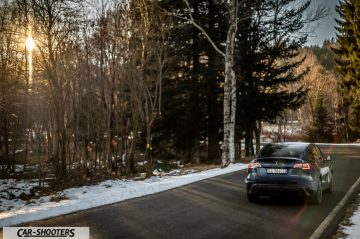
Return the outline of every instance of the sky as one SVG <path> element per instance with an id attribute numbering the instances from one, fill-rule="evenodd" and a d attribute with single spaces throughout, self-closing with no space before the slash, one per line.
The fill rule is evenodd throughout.
<path id="1" fill-rule="evenodd" d="M 308 41 L 307 45 L 317 45 L 322 46 L 325 39 L 329 39 L 336 36 L 336 32 L 334 26 L 335 28 L 336 23 L 334 19 L 339 17 L 335 10 L 335 6 L 339 3 L 339 0 L 312 0 L 311 7 L 315 8 L 319 5 L 323 6 L 324 4 L 329 10 L 329 14 L 325 17 L 319 20 L 314 26 L 314 31 L 308 39 Z"/>

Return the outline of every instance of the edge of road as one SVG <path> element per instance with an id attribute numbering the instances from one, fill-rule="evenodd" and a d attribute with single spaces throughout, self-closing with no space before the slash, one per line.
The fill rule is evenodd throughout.
<path id="1" fill-rule="evenodd" d="M 346 206 L 350 199 L 353 201 L 356 197 L 360 190 L 359 186 L 360 184 L 360 177 L 359 177 L 336 206 L 328 215 L 317 228 L 312 234 L 309 238 L 309 239 L 330 238 L 334 235 L 334 231 L 329 229 L 334 227 L 328 227 L 331 225 L 335 226 L 337 228 L 342 219 L 342 218 L 347 207 Z"/>

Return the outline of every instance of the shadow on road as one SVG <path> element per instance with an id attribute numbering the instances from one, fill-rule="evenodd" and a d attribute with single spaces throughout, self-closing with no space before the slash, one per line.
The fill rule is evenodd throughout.
<path id="1" fill-rule="evenodd" d="M 269 206 L 285 206 L 283 207 L 290 206 L 303 206 L 304 204 L 308 204 L 307 201 L 308 200 L 304 197 L 286 196 L 276 197 L 278 196 L 262 196 L 257 204 Z"/>

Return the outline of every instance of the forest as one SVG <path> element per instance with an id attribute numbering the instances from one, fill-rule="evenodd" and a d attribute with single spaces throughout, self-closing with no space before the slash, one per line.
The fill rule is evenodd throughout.
<path id="1" fill-rule="evenodd" d="M 73 180 L 83 182 L 115 177 L 127 177 L 145 173 L 149 177 L 156 167 L 168 168 L 186 164 L 213 163 L 224 166 L 255 154 L 260 148 L 263 135 L 262 128 L 264 124 L 276 125 L 278 129 L 272 140 L 297 140 L 319 142 L 353 142 L 359 138 L 359 108 L 354 102 L 353 86 L 346 88 L 346 75 L 339 68 L 350 61 L 343 60 L 345 43 L 335 39 L 326 40 L 322 46 L 306 46 L 312 24 L 327 14 L 324 6 L 310 7 L 311 1 L 279 0 L 264 1 L 258 0 L 227 1 L 207 0 L 180 1 L 160 0 L 104 0 L 100 1 L 58 0 L 3 0 L 0 4 L 0 163 L 1 177 L 24 177 L 23 172 L 32 171 L 26 177 L 39 177 L 39 183 L 49 177 L 59 181 Z M 299 128 L 296 134 L 287 135 L 285 127 L 296 122 Z M 345 12 L 342 6 L 338 6 L 338 12 Z M 339 33 L 343 23 L 339 21 Z"/>

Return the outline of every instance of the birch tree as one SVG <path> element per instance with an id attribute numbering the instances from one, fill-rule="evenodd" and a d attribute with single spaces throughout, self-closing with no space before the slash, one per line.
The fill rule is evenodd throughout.
<path id="1" fill-rule="evenodd" d="M 215 43 L 207 33 L 202 26 L 199 25 L 194 19 L 192 15 L 192 11 L 188 0 L 183 0 L 187 7 L 188 11 L 188 18 L 184 18 L 174 14 L 176 17 L 184 19 L 188 21 L 201 32 L 205 36 L 217 53 L 221 55 L 224 59 L 225 64 L 224 75 L 224 82 L 223 86 L 224 88 L 223 111 L 223 131 L 222 154 L 222 167 L 226 167 L 229 163 L 235 163 L 235 137 L 236 103 L 236 77 L 234 69 L 235 59 L 234 61 L 235 44 L 238 22 L 238 0 L 232 0 L 226 1 L 222 4 L 226 5 L 228 13 L 228 30 L 224 50 L 217 46 Z"/>

